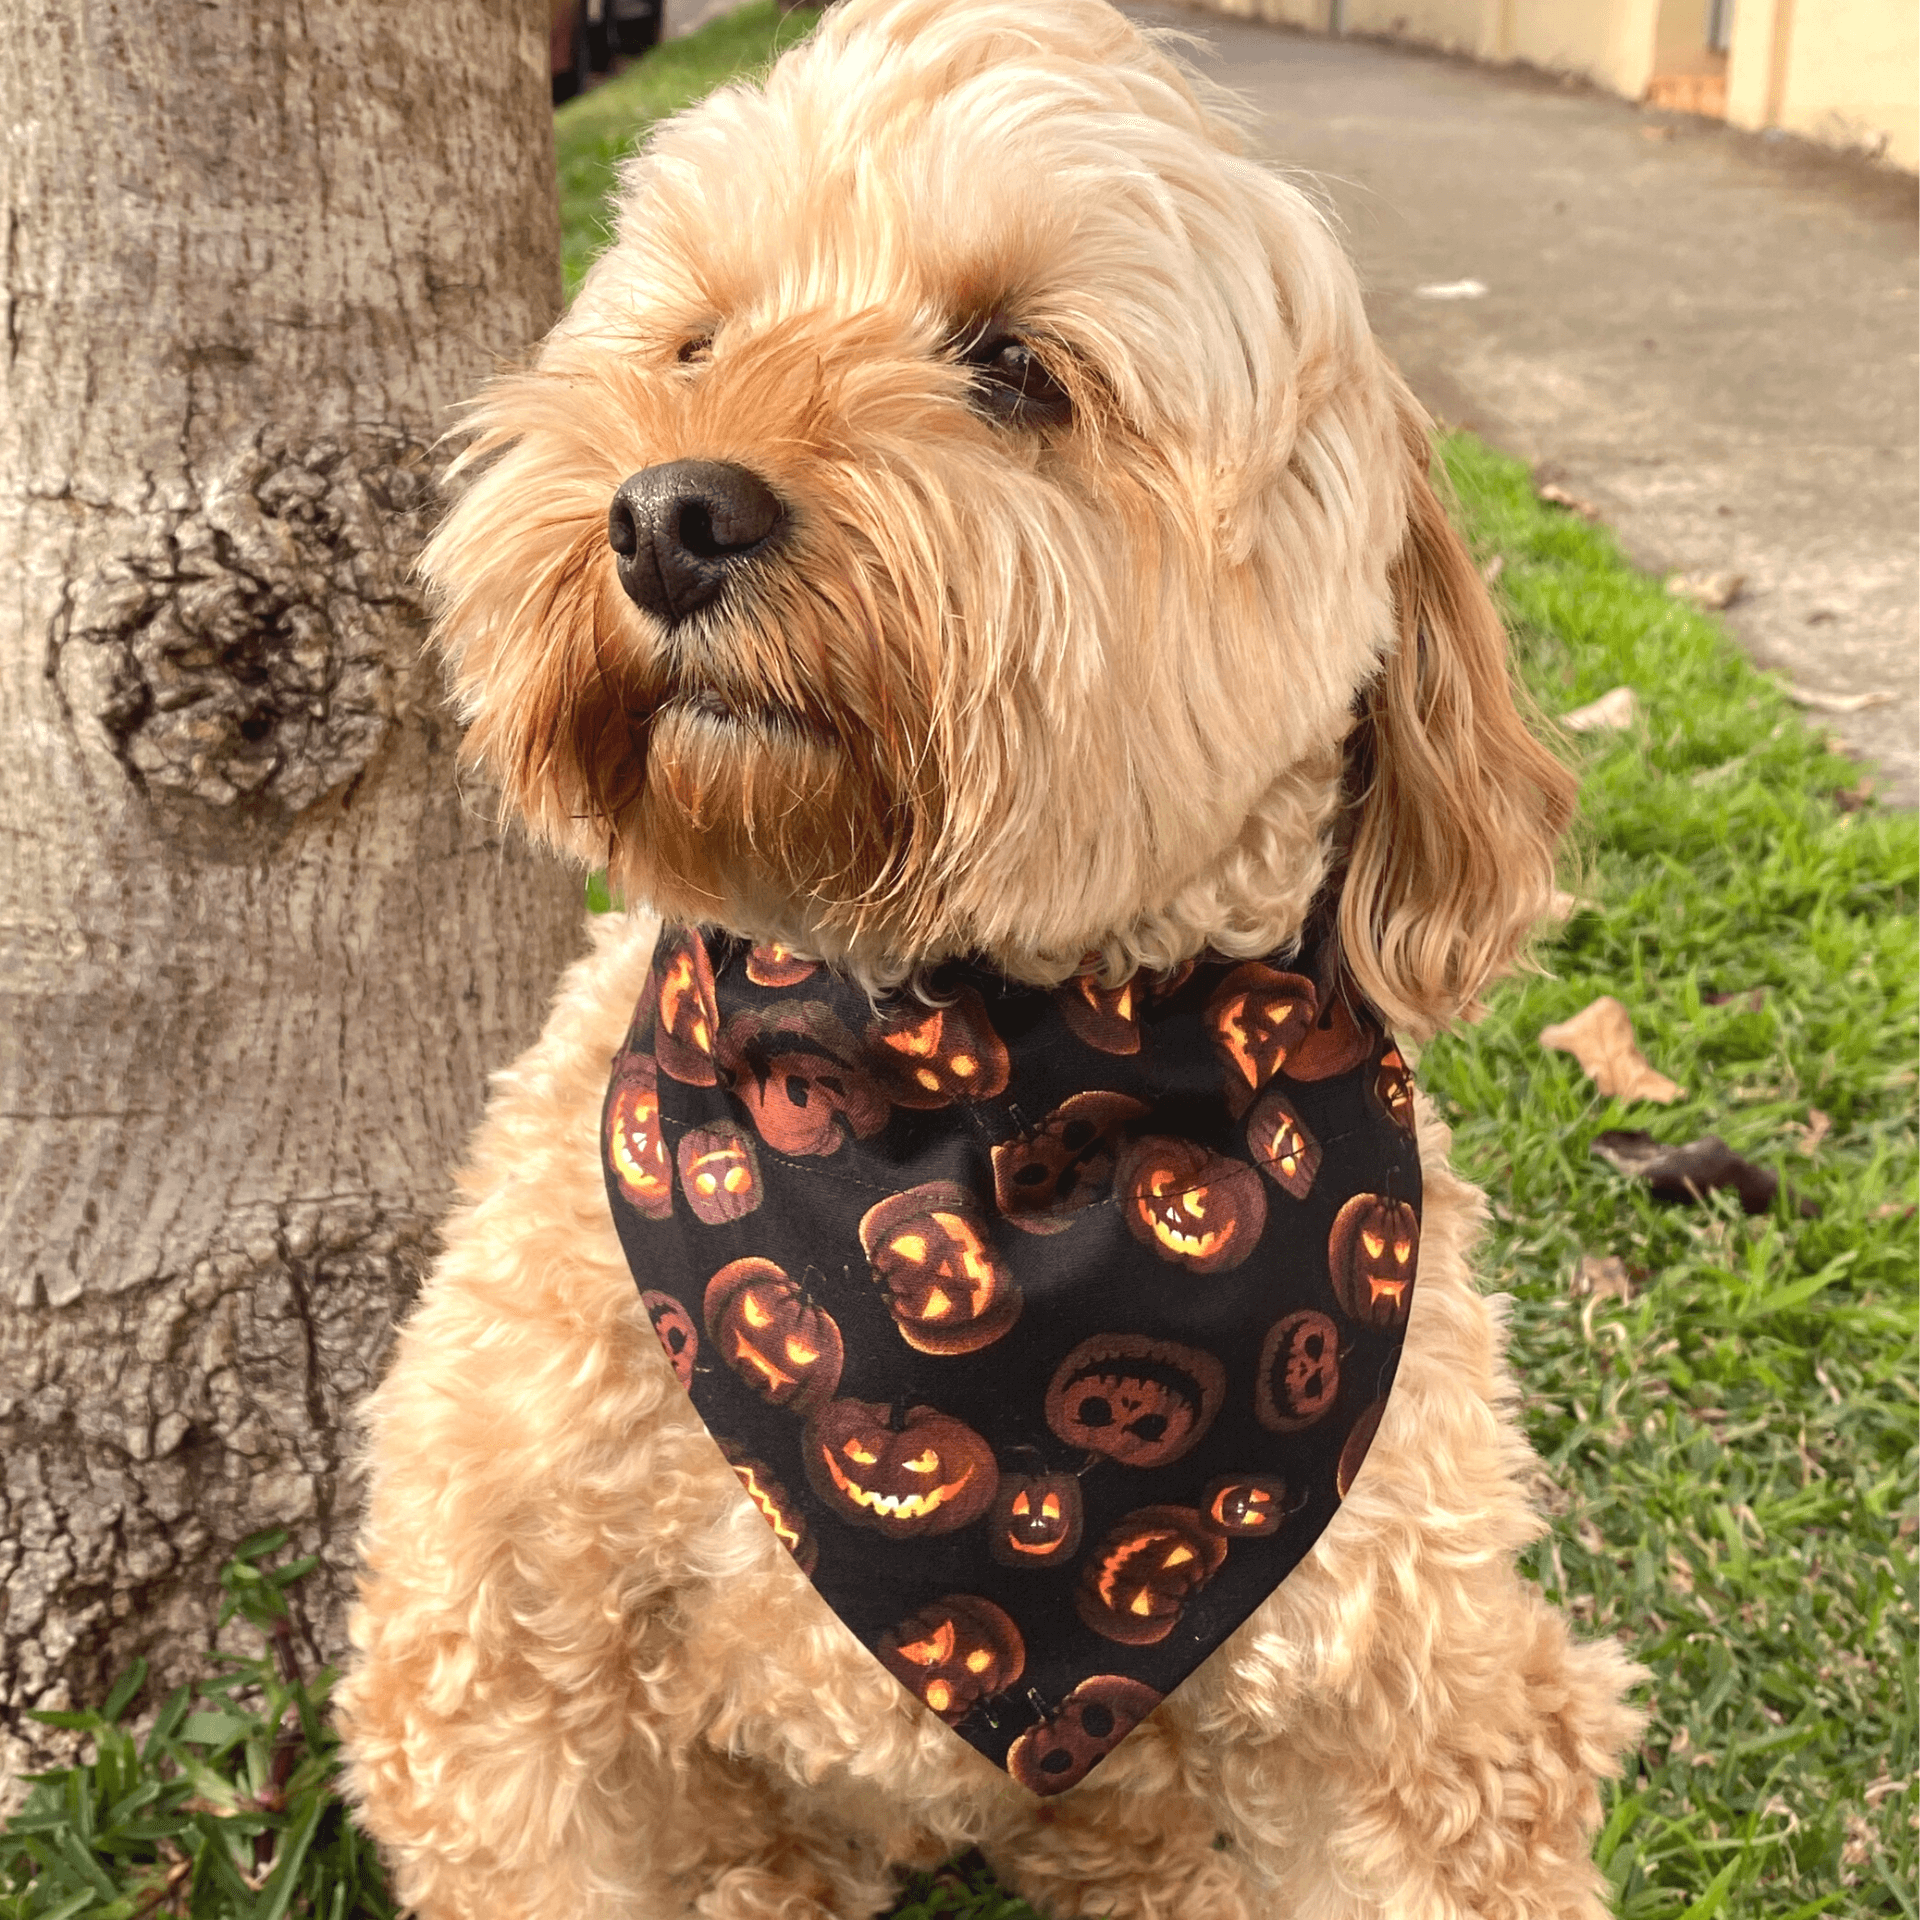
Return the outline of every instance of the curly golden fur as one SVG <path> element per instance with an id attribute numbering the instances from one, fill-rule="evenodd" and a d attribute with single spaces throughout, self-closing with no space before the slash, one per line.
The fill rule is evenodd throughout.
<path id="1" fill-rule="evenodd" d="M 465 491 L 426 559 L 474 748 L 527 821 L 654 909 L 817 953 L 878 986 L 968 952 L 1025 981 L 1283 949 L 1334 898 L 1346 966 L 1390 1020 L 1421 1035 L 1471 1012 L 1546 904 L 1572 786 L 1517 714 L 1498 620 L 1429 480 L 1427 423 L 1369 335 L 1354 275 L 1310 202 L 1247 156 L 1216 102 L 1105 0 L 848 0 L 758 88 L 732 87 L 660 130 L 626 172 L 616 239 L 532 365 L 481 396 Z M 1398 1381 L 1364 1476 L 1300 1569 L 1085 1785 L 1038 1803 L 911 1700 L 822 1604 L 748 1504 L 660 1354 L 610 1219 L 596 1144 L 606 1072 L 640 990 L 657 921 L 640 911 L 598 929 L 537 1046 L 499 1081 L 441 1260 L 372 1407 L 367 1573 L 341 1709 L 355 1798 L 422 1920 L 853 1920 L 885 1909 L 901 1868 L 974 1843 L 1045 1913 L 1136 1920 L 1540 1920 L 1605 1912 L 1586 1852 L 1602 1776 L 1634 1729 L 1620 1652 L 1574 1641 L 1513 1563 L 1537 1529 L 1496 1312 L 1468 1264 L 1484 1203 L 1446 1167 L 1446 1130 L 1424 1105 L 1422 1274 Z M 622 591 L 608 546 L 608 501 L 630 472 L 685 458 L 741 464 L 787 503 L 788 535 L 712 613 L 665 630 Z M 983 417 L 965 346 L 991 330 L 1028 342 L 1066 403 L 1046 426 Z"/>

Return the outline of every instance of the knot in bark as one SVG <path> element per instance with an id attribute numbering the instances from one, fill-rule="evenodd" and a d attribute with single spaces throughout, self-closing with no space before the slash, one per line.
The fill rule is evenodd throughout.
<path id="1" fill-rule="evenodd" d="M 142 532 L 78 589 L 61 638 L 105 649 L 110 659 L 94 709 L 124 767 L 154 797 L 183 795 L 222 809 L 260 798 L 296 813 L 349 780 L 369 762 L 397 714 L 397 691 L 425 633 L 424 605 L 411 568 L 430 526 L 434 478 L 426 449 L 402 435 L 382 431 L 295 443 L 268 428 L 239 450 L 191 510 L 155 510 Z"/>

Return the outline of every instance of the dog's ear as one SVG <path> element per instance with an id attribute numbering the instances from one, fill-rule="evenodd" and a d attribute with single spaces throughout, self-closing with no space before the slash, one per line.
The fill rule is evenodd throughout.
<path id="1" fill-rule="evenodd" d="M 1429 422 L 1404 388 L 1399 395 L 1402 439 L 1409 470 L 1405 540 L 1389 572 L 1399 630 L 1396 646 L 1367 690 L 1346 750 L 1350 836 L 1338 914 L 1342 952 L 1355 981 L 1391 1023 L 1419 1036 L 1479 1010 L 1482 988 L 1511 965 L 1553 896 L 1555 848 L 1572 815 L 1578 782 L 1531 731 L 1510 677 L 1504 629 L 1484 583 L 1431 481 Z"/>

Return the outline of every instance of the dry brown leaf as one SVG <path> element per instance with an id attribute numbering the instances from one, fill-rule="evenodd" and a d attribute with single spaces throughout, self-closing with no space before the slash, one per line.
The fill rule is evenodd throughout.
<path id="1" fill-rule="evenodd" d="M 1815 711 L 1837 714 L 1850 714 L 1890 704 L 1897 698 L 1893 691 L 1881 689 L 1849 694 L 1824 692 L 1786 683 L 1783 688 L 1789 699 L 1796 704 Z"/>
<path id="2" fill-rule="evenodd" d="M 1754 1012 L 1763 1011 L 1766 1004 L 1767 990 L 1763 987 L 1705 994 L 1703 998 L 1704 1004 L 1719 1007 L 1744 1002 L 1746 1010 Z"/>
<path id="3" fill-rule="evenodd" d="M 1732 604 L 1740 595 L 1746 583 L 1746 576 L 1739 572 L 1696 569 L 1673 574 L 1666 580 L 1666 589 L 1670 595 L 1709 610 L 1721 610 Z"/>
<path id="4" fill-rule="evenodd" d="M 1599 508 L 1556 483 L 1548 483 L 1538 488 L 1538 497 L 1547 503 L 1559 506 L 1591 521 L 1599 519 Z"/>
<path id="5" fill-rule="evenodd" d="M 1632 1298 L 1632 1282 L 1624 1262 L 1616 1256 L 1583 1255 L 1569 1283 L 1569 1293 L 1575 1297 L 1592 1296 L 1598 1299 L 1614 1298 L 1624 1302 Z"/>
<path id="6" fill-rule="evenodd" d="M 1560 721 L 1561 726 L 1574 733 L 1625 730 L 1633 724 L 1639 713 L 1638 701 L 1632 689 L 1624 685 L 1615 688 L 1591 702 L 1562 715 Z"/>
<path id="7" fill-rule="evenodd" d="M 1629 1014 L 1623 1004 L 1611 996 L 1601 996 L 1570 1020 L 1543 1028 L 1538 1039 L 1543 1048 L 1571 1053 L 1602 1095 L 1669 1104 L 1683 1097 L 1683 1088 L 1654 1070 L 1637 1047 Z"/>
<path id="8" fill-rule="evenodd" d="M 1800 1136 L 1796 1143 L 1796 1151 L 1807 1157 L 1813 1157 L 1833 1127 L 1831 1117 L 1821 1109 L 1809 1107 L 1806 1125 L 1798 1129 Z"/>
<path id="9" fill-rule="evenodd" d="M 1481 570 L 1481 578 L 1490 587 L 1497 583 L 1505 569 L 1505 559 L 1502 554 L 1496 553 L 1486 561 Z"/>

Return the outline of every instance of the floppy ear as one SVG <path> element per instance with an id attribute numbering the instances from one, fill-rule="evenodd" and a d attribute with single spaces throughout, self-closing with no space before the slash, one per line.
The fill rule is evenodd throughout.
<path id="1" fill-rule="evenodd" d="M 1405 540 L 1389 572 L 1398 625 L 1397 645 L 1368 689 L 1346 748 L 1350 844 L 1338 916 L 1343 954 L 1355 981 L 1388 1020 L 1420 1036 L 1479 1011 L 1482 988 L 1511 966 L 1552 897 L 1556 846 L 1572 815 L 1578 781 L 1529 730 L 1509 674 L 1505 632 L 1485 586 L 1431 481 L 1429 422 L 1403 387 L 1399 394 L 1402 440 L 1409 467 Z"/>

